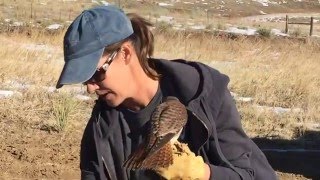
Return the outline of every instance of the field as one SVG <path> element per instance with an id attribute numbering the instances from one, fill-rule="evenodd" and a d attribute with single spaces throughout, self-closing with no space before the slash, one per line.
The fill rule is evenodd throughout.
<path id="1" fill-rule="evenodd" d="M 317 179 L 319 174 L 315 175 L 311 167 L 304 168 L 301 161 L 296 163 L 292 154 L 286 163 L 276 161 L 274 154 L 278 149 L 303 152 L 312 157 L 308 152 L 320 152 L 320 45 L 319 41 L 320 31 L 320 3 L 316 1 L 301 2 L 290 1 L 281 5 L 268 1 L 268 7 L 256 1 L 225 1 L 222 8 L 221 1 L 202 1 L 181 2 L 164 1 L 118 1 L 112 2 L 124 8 L 126 12 L 138 12 L 155 24 L 154 32 L 156 41 L 154 57 L 173 59 L 181 58 L 205 63 L 228 75 L 231 80 L 229 87 L 232 92 L 242 118 L 242 123 L 246 131 L 270 157 L 280 179 Z M 0 89 L 0 145 L 0 179 L 79 179 L 79 143 L 96 96 L 86 94 L 85 87 L 81 85 L 67 86 L 58 91 L 54 87 L 63 66 L 62 40 L 65 30 L 72 19 L 84 9 L 105 2 L 83 1 L 21 1 L 0 0 Z M 313 36 L 309 37 L 309 26 L 290 25 L 289 36 L 281 36 L 274 33 L 276 28 L 283 33 L 285 13 L 297 21 L 309 21 L 310 16 L 315 16 Z M 245 34 L 252 29 L 256 30 L 252 35 Z M 57 28 L 47 28 L 55 23 Z M 279 158 L 289 157 L 288 153 Z M 242 33 L 237 33 L 231 29 L 236 29 Z"/>

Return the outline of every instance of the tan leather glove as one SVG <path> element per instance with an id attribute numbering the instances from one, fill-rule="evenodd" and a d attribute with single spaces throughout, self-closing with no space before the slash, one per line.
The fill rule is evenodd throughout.
<path id="1" fill-rule="evenodd" d="M 206 166 L 207 166 L 204 162 L 201 156 L 196 156 L 193 152 L 192 153 L 187 145 L 187 144 L 176 142 L 173 146 L 172 144 L 173 152 L 173 164 L 171 165 L 167 168 L 160 168 L 156 170 L 156 172 L 165 178 L 169 180 L 176 180 L 180 179 L 185 180 L 200 180 L 204 179 L 205 175 Z"/>

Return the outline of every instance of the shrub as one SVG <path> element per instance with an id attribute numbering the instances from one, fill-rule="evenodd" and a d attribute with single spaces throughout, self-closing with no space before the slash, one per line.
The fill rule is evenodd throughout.
<path id="1" fill-rule="evenodd" d="M 271 35 L 271 30 L 266 28 L 259 28 L 256 32 L 261 36 L 266 37 L 270 37 Z"/>
<path id="2" fill-rule="evenodd" d="M 301 36 L 302 32 L 300 28 L 296 28 L 293 30 L 294 31 L 289 34 L 293 36 L 295 37 L 297 37 Z"/>

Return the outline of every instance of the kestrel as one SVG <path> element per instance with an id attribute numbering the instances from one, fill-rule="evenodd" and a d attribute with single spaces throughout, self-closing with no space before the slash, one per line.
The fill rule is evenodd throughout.
<path id="1" fill-rule="evenodd" d="M 185 107 L 176 97 L 169 96 L 164 99 L 163 103 L 159 104 L 156 108 L 152 115 L 151 120 L 151 127 L 146 139 L 143 143 L 139 145 L 136 151 L 134 151 L 124 163 L 124 167 L 128 169 L 150 169 L 155 170 L 159 168 L 165 168 L 173 163 L 173 155 L 172 146 L 177 140 L 181 132 L 187 121 L 187 111 Z"/>

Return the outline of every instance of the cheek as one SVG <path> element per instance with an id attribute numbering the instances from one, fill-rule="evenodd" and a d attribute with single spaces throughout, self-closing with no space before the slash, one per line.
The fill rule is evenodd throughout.
<path id="1" fill-rule="evenodd" d="M 117 72 L 112 74 L 112 76 L 108 76 L 106 79 L 105 86 L 106 87 L 112 91 L 114 91 L 115 94 L 120 95 L 122 96 L 127 94 L 127 93 L 130 88 L 132 82 L 131 82 L 128 74 L 123 71 L 119 71 Z"/>

